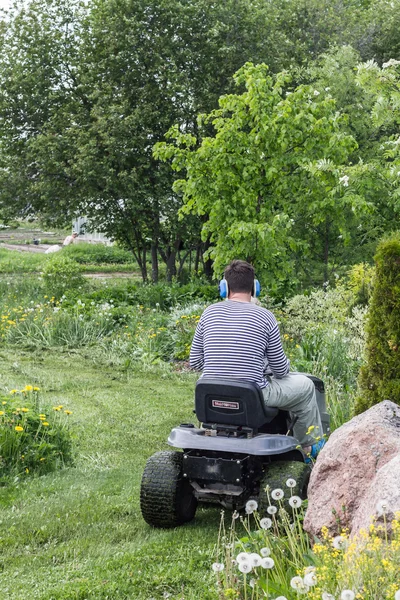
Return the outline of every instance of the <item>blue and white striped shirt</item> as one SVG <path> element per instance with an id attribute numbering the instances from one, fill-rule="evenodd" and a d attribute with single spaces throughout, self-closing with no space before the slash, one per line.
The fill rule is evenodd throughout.
<path id="1" fill-rule="evenodd" d="M 202 315 L 195 332 L 190 353 L 190 366 L 194 369 L 203 370 L 203 376 L 208 377 L 245 380 L 255 383 L 261 388 L 265 388 L 268 384 L 264 372 L 266 362 L 275 377 L 281 378 L 289 372 L 289 362 L 284 352 L 281 341 L 278 324 L 273 314 L 264 308 L 250 302 L 242 302 L 229 300 L 208 306 Z"/>

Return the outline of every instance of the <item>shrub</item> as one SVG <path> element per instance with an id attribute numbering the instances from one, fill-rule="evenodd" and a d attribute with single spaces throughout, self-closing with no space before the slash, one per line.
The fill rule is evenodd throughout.
<path id="1" fill-rule="evenodd" d="M 356 403 L 356 413 L 361 412 L 385 399 L 389 399 L 400 404 L 400 232 L 382 241 L 378 246 L 375 258 L 376 266 L 376 273 L 373 292 L 368 315 L 367 328 L 366 365 L 361 368 L 359 380 L 359 396 Z"/>
<path id="2" fill-rule="evenodd" d="M 70 258 L 81 264 L 127 264 L 136 262 L 132 253 L 116 246 L 107 246 L 103 244 L 93 244 L 81 242 L 69 246 L 63 250 L 68 258 Z"/>
<path id="3" fill-rule="evenodd" d="M 28 384 L 23 390 L 12 390 L 9 397 L 1 397 L 0 408 L 0 446 L 1 450 L 0 463 L 0 483 L 6 483 L 10 476 L 15 477 L 21 477 L 34 474 L 43 474 L 57 469 L 72 462 L 72 447 L 70 434 L 66 422 L 71 411 L 63 410 L 63 406 L 51 407 L 41 407 L 39 401 L 39 388 Z"/>
<path id="4" fill-rule="evenodd" d="M 56 256 L 50 258 L 43 270 L 43 278 L 46 289 L 50 295 L 59 298 L 69 289 L 75 289 L 83 285 L 85 281 L 82 272 L 82 267 L 75 261 L 64 255 Z"/>

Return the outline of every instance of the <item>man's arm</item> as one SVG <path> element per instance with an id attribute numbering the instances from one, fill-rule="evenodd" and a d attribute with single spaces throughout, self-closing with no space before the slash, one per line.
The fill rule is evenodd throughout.
<path id="1" fill-rule="evenodd" d="M 201 319 L 196 328 L 190 352 L 190 357 L 189 359 L 190 363 L 190 367 L 195 370 L 202 370 L 204 365 L 204 353 L 203 330 L 203 323 Z"/>
<path id="2" fill-rule="evenodd" d="M 277 323 L 270 332 L 266 351 L 266 355 L 269 367 L 276 378 L 282 378 L 290 371 L 290 363 L 285 354 L 282 346 L 278 324 Z"/>

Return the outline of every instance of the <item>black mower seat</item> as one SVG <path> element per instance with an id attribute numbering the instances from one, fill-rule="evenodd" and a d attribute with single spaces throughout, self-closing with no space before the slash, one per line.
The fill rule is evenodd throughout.
<path id="1" fill-rule="evenodd" d="M 196 382 L 195 397 L 195 409 L 196 415 L 200 422 L 233 425 L 257 429 L 270 422 L 278 415 L 279 409 L 265 406 L 262 391 L 256 384 L 241 380 L 228 380 L 213 378 L 201 378 Z"/>

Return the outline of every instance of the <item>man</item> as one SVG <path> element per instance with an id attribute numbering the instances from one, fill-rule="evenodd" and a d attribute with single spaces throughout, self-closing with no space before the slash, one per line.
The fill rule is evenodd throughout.
<path id="1" fill-rule="evenodd" d="M 71 244 L 73 244 L 78 236 L 78 234 L 77 232 L 73 232 L 72 235 L 67 236 L 65 239 L 63 243 L 63 247 L 65 247 Z"/>
<path id="2" fill-rule="evenodd" d="M 234 259 L 225 270 L 224 277 L 228 285 L 228 300 L 209 306 L 204 312 L 197 326 L 190 353 L 190 364 L 193 369 L 202 370 L 204 377 L 247 380 L 257 384 L 261 388 L 266 406 L 286 409 L 298 417 L 294 429 L 294 436 L 298 439 L 306 454 L 310 453 L 314 458 L 324 442 L 316 439 L 322 437 L 322 427 L 313 382 L 306 376 L 289 372 L 289 363 L 282 346 L 278 324 L 273 314 L 264 308 L 252 302 L 252 292 L 255 278 L 254 269 L 248 262 Z M 266 376 L 264 371 L 266 363 L 273 376 Z"/>

